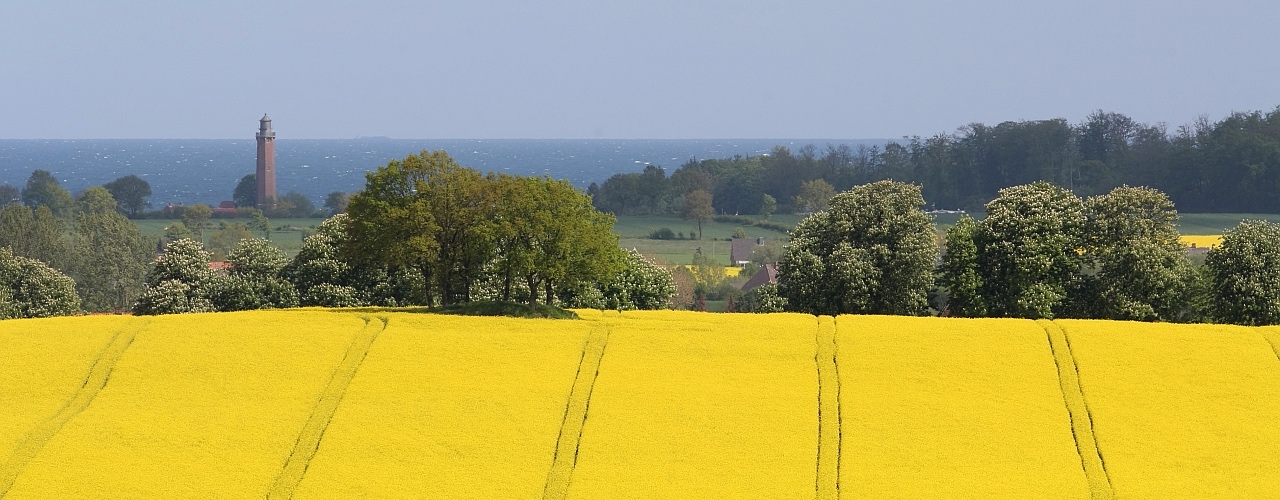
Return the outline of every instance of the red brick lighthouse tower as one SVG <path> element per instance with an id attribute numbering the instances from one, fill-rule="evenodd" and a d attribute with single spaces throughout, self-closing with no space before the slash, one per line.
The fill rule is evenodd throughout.
<path id="1" fill-rule="evenodd" d="M 260 122 L 260 128 L 256 136 L 257 142 L 256 195 L 258 209 L 265 209 L 274 208 L 276 196 L 274 142 L 275 134 L 271 128 L 271 120 L 265 113 Z"/>

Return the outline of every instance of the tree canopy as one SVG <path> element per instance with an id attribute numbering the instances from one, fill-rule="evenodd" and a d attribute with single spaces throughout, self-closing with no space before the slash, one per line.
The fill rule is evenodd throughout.
<path id="1" fill-rule="evenodd" d="M 920 208 L 923 202 L 918 186 L 892 181 L 881 181 L 857 187 L 831 198 L 831 209 L 808 216 L 797 225 L 778 269 L 779 291 L 791 310 L 820 314 L 838 314 L 849 313 L 919 315 L 928 312 L 928 294 L 933 282 L 933 268 L 937 255 L 932 221 Z"/>

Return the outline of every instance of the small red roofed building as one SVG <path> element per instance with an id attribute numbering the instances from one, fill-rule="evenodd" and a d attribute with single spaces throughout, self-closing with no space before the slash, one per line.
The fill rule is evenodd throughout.
<path id="1" fill-rule="evenodd" d="M 235 214 L 237 210 L 237 206 L 235 202 L 231 201 L 221 201 L 218 206 L 212 209 L 214 214 Z"/>
<path id="2" fill-rule="evenodd" d="M 765 264 L 760 270 L 741 286 L 740 291 L 747 292 L 757 287 L 767 284 L 777 284 L 777 264 L 770 264 Z"/>
<path id="3" fill-rule="evenodd" d="M 764 237 L 758 237 L 756 238 L 734 238 L 731 240 L 730 257 L 730 265 L 737 266 L 742 266 L 750 263 L 752 254 L 755 248 L 764 244 Z"/>

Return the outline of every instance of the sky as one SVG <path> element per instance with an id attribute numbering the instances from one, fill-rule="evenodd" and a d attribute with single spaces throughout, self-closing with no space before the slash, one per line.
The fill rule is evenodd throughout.
<path id="1" fill-rule="evenodd" d="M 881 1 L 633 0 L 599 1 L 242 1 L 0 0 L 0 139 L 251 138 L 263 113 L 271 115 L 278 137 L 319 139 L 385 136 L 397 138 L 662 139 L 772 138 L 870 139 L 946 133 L 970 123 L 1064 118 L 1075 124 L 1097 109 L 1119 112 L 1145 123 L 1165 123 L 1172 129 L 1205 116 L 1215 121 L 1237 111 L 1270 111 L 1280 105 L 1280 1 L 1078 0 Z"/>

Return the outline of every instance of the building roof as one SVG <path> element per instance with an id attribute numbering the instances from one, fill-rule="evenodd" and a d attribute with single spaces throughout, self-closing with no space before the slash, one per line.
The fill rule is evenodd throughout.
<path id="1" fill-rule="evenodd" d="M 731 240 L 730 259 L 730 265 L 739 265 L 750 261 L 752 252 L 757 246 L 763 245 L 764 241 L 762 236 L 757 238 L 734 238 Z"/>
<path id="2" fill-rule="evenodd" d="M 766 264 L 754 275 L 748 281 L 742 285 L 741 289 L 744 293 L 765 284 L 777 283 L 777 269 L 776 264 Z"/>

